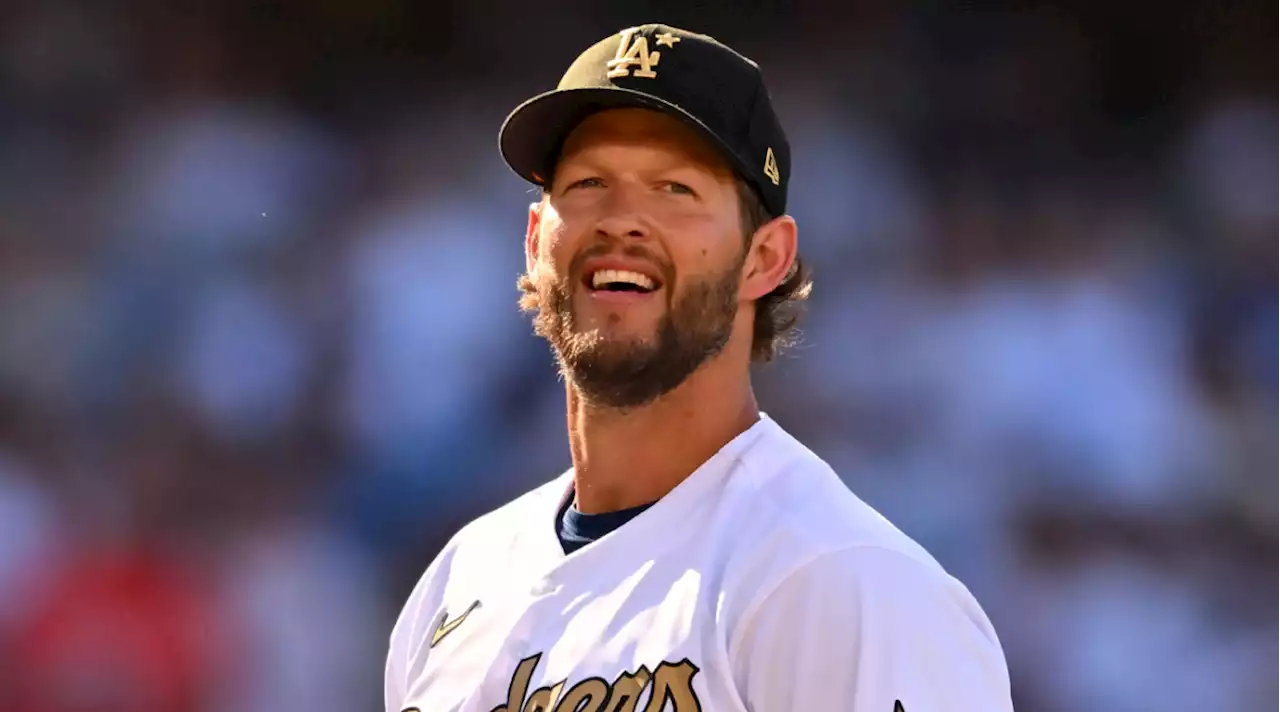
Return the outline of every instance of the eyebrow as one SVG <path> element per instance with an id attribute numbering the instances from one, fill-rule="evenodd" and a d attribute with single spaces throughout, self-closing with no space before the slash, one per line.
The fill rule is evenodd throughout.
<path id="1" fill-rule="evenodd" d="M 719 166 L 690 157 L 672 161 L 664 164 L 635 171 L 642 174 L 663 174 L 677 172 L 692 173 L 712 179 L 733 179 L 734 172 L 726 166 Z M 618 173 L 615 169 L 605 166 L 602 162 L 583 152 L 578 152 L 561 158 L 557 165 L 557 176 L 565 167 L 580 171 L 597 171 L 603 173 Z"/>

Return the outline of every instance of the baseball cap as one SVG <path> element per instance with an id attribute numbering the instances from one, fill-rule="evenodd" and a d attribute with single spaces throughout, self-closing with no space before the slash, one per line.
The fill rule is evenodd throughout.
<path id="1" fill-rule="evenodd" d="M 711 37 L 662 24 L 648 24 L 623 30 L 592 45 L 571 64 L 555 89 L 528 99 L 508 114 L 499 133 L 501 155 L 514 172 L 531 183 L 546 186 L 563 143 L 573 129 L 588 116 L 599 111 L 616 108 L 649 108 L 684 121 L 717 148 L 741 177 L 756 190 L 766 210 L 773 216 L 785 214 L 791 152 L 757 64 Z"/>

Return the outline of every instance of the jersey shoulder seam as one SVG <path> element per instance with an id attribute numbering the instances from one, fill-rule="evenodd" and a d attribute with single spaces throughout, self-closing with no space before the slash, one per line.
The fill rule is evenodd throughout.
<path id="1" fill-rule="evenodd" d="M 728 649 L 730 659 L 735 659 L 743 636 L 763 607 L 777 592 L 786 583 L 802 572 L 828 558 L 856 551 L 876 551 L 890 554 L 892 558 L 907 562 L 914 568 L 940 575 L 945 579 L 951 575 L 936 566 L 920 560 L 909 553 L 883 544 L 870 542 L 855 542 L 840 545 L 829 549 L 819 550 L 800 560 L 766 590 L 761 593 L 744 609 L 731 638 Z"/>

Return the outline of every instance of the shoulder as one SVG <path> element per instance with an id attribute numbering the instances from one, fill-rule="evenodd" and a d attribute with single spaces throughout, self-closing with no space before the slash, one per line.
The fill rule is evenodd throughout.
<path id="1" fill-rule="evenodd" d="M 825 552 L 799 564 L 769 588 L 760 591 L 749 610 L 745 611 L 738 631 L 741 638 L 772 618 L 796 619 L 796 610 L 824 611 L 819 619 L 825 635 L 847 630 L 867 639 L 879 638 L 881 634 L 902 636 L 914 630 L 936 639 L 949 635 L 969 648 L 984 648 L 1000 654 L 1002 644 L 984 610 L 965 585 L 936 564 L 931 564 L 897 550 L 871 545 L 855 545 Z"/>
<path id="2" fill-rule="evenodd" d="M 892 699 L 882 702 L 869 680 L 895 680 L 894 691 L 911 688 L 916 696 L 945 706 L 947 699 L 981 700 L 974 708 L 1007 709 L 1008 679 L 1001 643 L 985 611 L 964 583 L 952 575 L 924 548 L 851 491 L 824 460 L 775 425 L 743 458 L 730 483 L 734 539 L 727 545 L 737 563 L 731 568 L 729 653 L 738 683 L 755 694 L 774 695 L 796 676 L 844 670 L 844 680 L 858 678 L 863 691 L 846 691 L 876 701 L 869 709 L 892 709 Z M 786 698 L 780 708 L 826 708 L 830 706 Z"/>
<path id="3" fill-rule="evenodd" d="M 545 483 L 478 517 L 459 529 L 442 551 L 442 555 L 453 557 L 462 554 L 469 554 L 474 550 L 502 547 L 512 539 L 526 532 L 532 521 L 539 520 L 545 523 L 566 494 L 571 483 L 572 471 L 565 471 Z"/>
<path id="4" fill-rule="evenodd" d="M 827 590 L 853 604 L 852 594 L 860 594 L 864 601 L 874 598 L 907 598 L 916 594 L 946 598 L 989 631 L 984 615 L 964 584 L 951 575 L 926 549 L 851 491 L 826 462 L 777 424 L 770 421 L 763 437 L 741 457 L 739 468 L 726 485 L 726 516 L 735 535 L 727 543 L 726 559 L 736 560 L 730 583 L 736 590 L 737 621 L 746 622 L 772 600 L 792 594 L 823 595 Z"/>
<path id="5" fill-rule="evenodd" d="M 984 611 L 963 585 L 940 569 L 897 551 L 870 545 L 832 549 L 802 564 L 760 597 L 735 629 L 728 651 L 736 686 L 762 709 L 846 709 L 882 712 L 902 701 L 907 709 L 963 709 L 1012 710 L 1009 674 L 1001 643 Z"/>
<path id="6" fill-rule="evenodd" d="M 768 420 L 761 438 L 741 456 L 738 469 L 726 484 L 726 498 L 731 517 L 742 519 L 745 548 L 760 553 L 775 552 L 783 569 L 799 567 L 809 560 L 835 552 L 863 548 L 883 549 L 917 562 L 920 566 L 942 572 L 942 567 L 929 552 L 850 489 L 828 463 L 775 422 Z"/>
<path id="7" fill-rule="evenodd" d="M 392 635 L 393 643 L 401 635 L 413 637 L 412 631 L 423 624 L 438 608 L 449 580 L 468 573 L 468 569 L 482 565 L 492 553 L 509 547 L 513 539 L 527 531 L 531 522 L 552 510 L 567 490 L 570 473 L 566 472 L 498 507 L 475 518 L 457 531 L 428 565 L 409 595 L 393 627 Z"/>
<path id="8" fill-rule="evenodd" d="M 484 559 L 486 551 L 506 548 L 514 538 L 527 532 L 533 521 L 547 518 L 567 492 L 571 479 L 571 472 L 566 472 L 494 509 L 480 515 L 462 527 L 454 534 L 427 568 L 419 586 L 431 578 L 446 575 L 457 566 Z"/>

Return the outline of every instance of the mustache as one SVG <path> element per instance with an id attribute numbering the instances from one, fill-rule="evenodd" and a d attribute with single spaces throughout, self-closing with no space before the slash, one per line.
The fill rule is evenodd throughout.
<path id="1" fill-rule="evenodd" d="M 634 244 L 625 245 L 621 250 L 617 250 L 614 243 L 604 242 L 592 246 L 578 253 L 570 262 L 569 275 L 571 282 L 575 284 L 583 278 L 584 264 L 591 259 L 616 254 L 620 254 L 626 257 L 646 261 L 656 266 L 662 274 L 662 281 L 667 284 L 672 284 L 674 280 L 674 268 L 669 263 L 647 249 L 640 245 Z"/>

